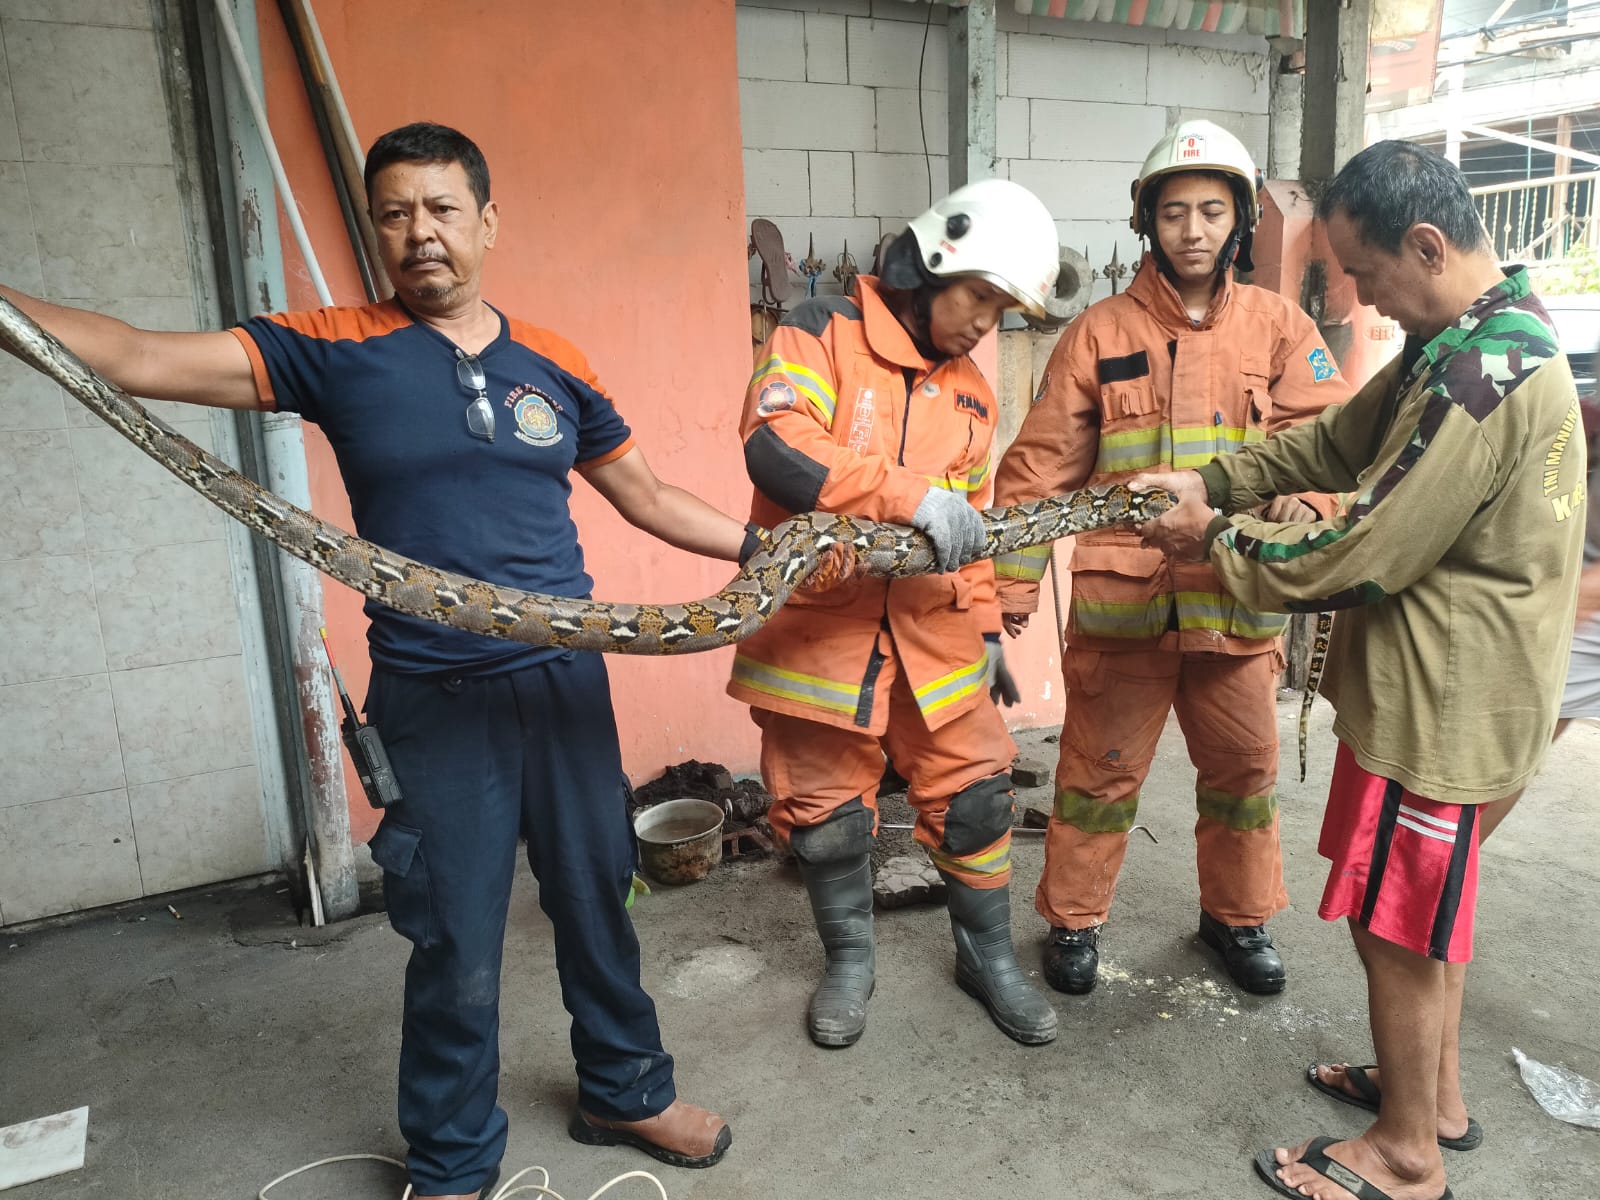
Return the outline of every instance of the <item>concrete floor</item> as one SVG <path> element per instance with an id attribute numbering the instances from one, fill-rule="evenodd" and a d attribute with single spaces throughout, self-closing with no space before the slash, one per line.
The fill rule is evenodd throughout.
<path id="1" fill-rule="evenodd" d="M 636 909 L 646 968 L 684 1097 L 717 1108 L 733 1122 L 736 1142 L 722 1164 L 706 1173 L 656 1168 L 673 1200 L 839 1197 L 1267 1197 L 1248 1167 L 1254 1149 L 1317 1133 L 1358 1133 L 1365 1114 L 1310 1092 L 1301 1075 L 1312 1058 L 1368 1058 L 1363 986 L 1346 933 L 1315 918 L 1324 871 L 1314 844 L 1333 746 L 1320 705 L 1311 780 L 1282 785 L 1285 866 L 1295 906 L 1272 924 L 1290 971 L 1289 991 L 1271 1000 L 1238 995 L 1195 940 L 1191 779 L 1176 727 L 1169 728 L 1141 816 L 1162 840 L 1133 842 L 1106 940 L 1102 986 L 1088 998 L 1055 997 L 1063 1033 L 1053 1046 L 1028 1050 L 1005 1039 L 951 982 L 952 950 L 943 909 L 899 910 L 880 919 L 880 977 L 867 1036 L 849 1051 L 820 1052 L 805 1038 L 802 1013 L 819 957 L 798 878 L 772 863 L 726 864 L 699 886 L 658 890 Z M 90 1141 L 83 1171 L 17 1189 L 18 1200 L 111 1195 L 123 1200 L 195 1200 L 251 1196 L 277 1174 L 318 1157 L 361 1150 L 399 1155 L 392 1096 L 405 944 L 375 915 L 318 936 L 295 928 L 269 887 L 216 889 L 179 898 L 180 922 L 158 901 L 27 933 L 0 932 L 0 1125 L 88 1104 Z M 1458 1197 L 1555 1199 L 1600 1196 L 1600 1135 L 1546 1117 L 1519 1082 L 1510 1047 L 1600 1080 L 1600 1022 L 1595 1015 L 1600 885 L 1600 728 L 1581 725 L 1567 735 L 1535 789 L 1485 852 L 1475 963 L 1469 979 L 1463 1055 L 1470 1107 L 1488 1130 L 1483 1150 L 1446 1157 Z M 563 1132 L 575 1089 L 545 923 L 525 878 L 514 896 L 505 973 L 502 1101 L 512 1116 L 507 1169 L 542 1163 L 568 1200 L 586 1196 L 612 1175 L 653 1164 L 634 1151 L 580 1148 Z M 345 1164 L 279 1187 L 272 1200 L 398 1197 L 398 1173 L 376 1164 Z M 1035 837 L 1016 847 L 1015 927 L 1026 964 L 1034 965 L 1043 924 L 1030 905 L 1043 854 Z M 1055 748 L 1030 734 L 1024 752 L 1053 760 Z M 647 1185 L 628 1183 L 609 1196 L 653 1196 Z M 1279 713 L 1292 755 L 1294 706 Z"/>

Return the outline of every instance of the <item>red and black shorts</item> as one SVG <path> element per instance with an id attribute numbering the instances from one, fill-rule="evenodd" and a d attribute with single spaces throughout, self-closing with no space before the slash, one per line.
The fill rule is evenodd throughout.
<path id="1" fill-rule="evenodd" d="M 1318 914 L 1327 920 L 1352 918 L 1377 937 L 1443 962 L 1470 961 L 1478 874 L 1477 806 L 1442 803 L 1412 794 L 1398 782 L 1369 773 L 1359 765 L 1349 747 L 1340 742 L 1318 849 L 1332 864 Z"/>

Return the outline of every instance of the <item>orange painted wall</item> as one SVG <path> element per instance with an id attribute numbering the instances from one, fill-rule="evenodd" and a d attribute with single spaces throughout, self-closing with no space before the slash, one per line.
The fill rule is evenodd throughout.
<path id="1" fill-rule="evenodd" d="M 485 296 L 505 312 L 557 330 L 585 351 L 658 474 L 741 516 L 749 502 L 735 422 L 749 368 L 745 233 L 733 0 L 585 0 L 581 3 L 472 0 L 348 4 L 321 0 L 314 7 L 357 134 L 368 144 L 383 130 L 424 118 L 459 127 L 484 148 L 502 216 L 501 236 L 486 270 Z M 626 765 L 636 781 L 690 755 L 748 770 L 755 763 L 757 740 L 745 708 L 723 696 L 731 650 L 676 659 L 608 658 Z M 298 71 L 275 4 L 258 2 L 269 117 L 319 260 L 339 304 L 363 300 Z M 621 600 L 681 601 L 708 594 L 724 584 L 732 569 L 673 550 L 631 529 L 582 481 L 575 483 L 574 512 L 599 597 Z M 359 596 L 327 582 L 327 621 L 351 692 L 363 696 L 368 671 Z M 308 425 L 306 432 L 314 508 L 348 527 L 348 506 L 328 444 Z M 285 224 L 283 238 L 292 308 L 317 305 Z M 347 771 L 355 837 L 369 837 L 376 819 Z"/>

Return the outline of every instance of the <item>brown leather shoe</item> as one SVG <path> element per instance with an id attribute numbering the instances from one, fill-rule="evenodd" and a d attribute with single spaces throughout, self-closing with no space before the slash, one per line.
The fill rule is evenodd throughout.
<path id="1" fill-rule="evenodd" d="M 731 1128 L 716 1114 L 676 1099 L 664 1112 L 639 1121 L 617 1121 L 594 1117 L 578 1109 L 569 1123 L 569 1134 L 576 1141 L 590 1145 L 630 1145 L 669 1165 L 690 1168 L 708 1167 L 718 1162 L 732 1142 Z"/>

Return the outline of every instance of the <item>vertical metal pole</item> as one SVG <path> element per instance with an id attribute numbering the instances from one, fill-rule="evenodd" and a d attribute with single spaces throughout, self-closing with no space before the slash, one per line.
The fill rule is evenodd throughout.
<path id="1" fill-rule="evenodd" d="M 358 899 L 339 734 L 331 678 L 322 657 L 318 629 L 323 624 L 321 578 L 312 567 L 274 548 L 269 557 L 278 579 L 279 617 L 289 678 L 286 682 L 298 716 L 298 765 L 321 906 L 329 921 L 356 915 Z M 272 311 L 284 307 L 283 263 L 271 169 L 247 94 L 234 72 L 222 71 L 222 92 L 237 213 L 245 305 L 250 312 Z M 310 508 L 309 480 L 300 420 L 292 414 L 262 415 L 258 427 L 263 485 L 295 504 Z M 236 28 L 250 70 L 259 77 L 260 63 L 254 0 L 230 0 Z"/>
<path id="2" fill-rule="evenodd" d="M 950 8 L 947 20 L 948 65 L 948 169 L 950 190 L 978 180 L 995 177 L 998 167 L 997 147 L 996 0 L 973 0 L 964 8 Z"/>
<path id="3" fill-rule="evenodd" d="M 1330 179 L 1340 166 L 1363 147 L 1371 0 L 1314 0 L 1306 6 L 1306 27 L 1304 112 L 1317 114 L 1316 119 L 1302 122 L 1301 178 L 1309 182 Z"/>
<path id="4" fill-rule="evenodd" d="M 1298 66 L 1291 67 L 1291 60 L 1304 52 L 1304 41 L 1284 37 L 1268 38 L 1273 66 L 1269 104 L 1269 151 L 1266 172 L 1267 179 L 1288 180 L 1300 178 L 1300 161 L 1304 108 L 1304 77 Z"/>
<path id="5" fill-rule="evenodd" d="M 1305 65 L 1299 167 L 1301 180 L 1314 184 L 1331 179 L 1342 164 L 1363 148 L 1368 48 L 1372 0 L 1308 0 L 1306 11 Z M 1292 617 L 1284 649 L 1288 665 L 1286 680 L 1291 686 L 1305 686 L 1314 634 L 1311 615 Z M 1323 337 L 1338 356 L 1336 329 L 1322 325 Z"/>
<path id="6" fill-rule="evenodd" d="M 191 0 L 158 0 L 153 7 L 180 187 L 191 241 L 190 264 L 198 329 L 238 320 L 237 269 L 229 254 L 237 239 L 228 236 L 228 203 L 224 198 L 233 181 L 223 179 L 219 163 L 228 156 L 217 153 L 216 116 L 210 89 L 217 78 Z M 298 768 L 289 776 L 299 750 L 286 747 L 286 710 L 279 685 L 288 672 L 280 670 L 279 608 L 274 602 L 276 580 L 263 570 L 265 556 L 250 530 L 236 521 L 225 522 L 234 595 L 239 609 L 241 645 L 269 861 L 286 868 L 298 863 L 304 842 Z M 215 454 L 255 478 L 261 473 L 241 424 L 251 418 L 234 410 L 212 409 L 210 419 Z"/>

